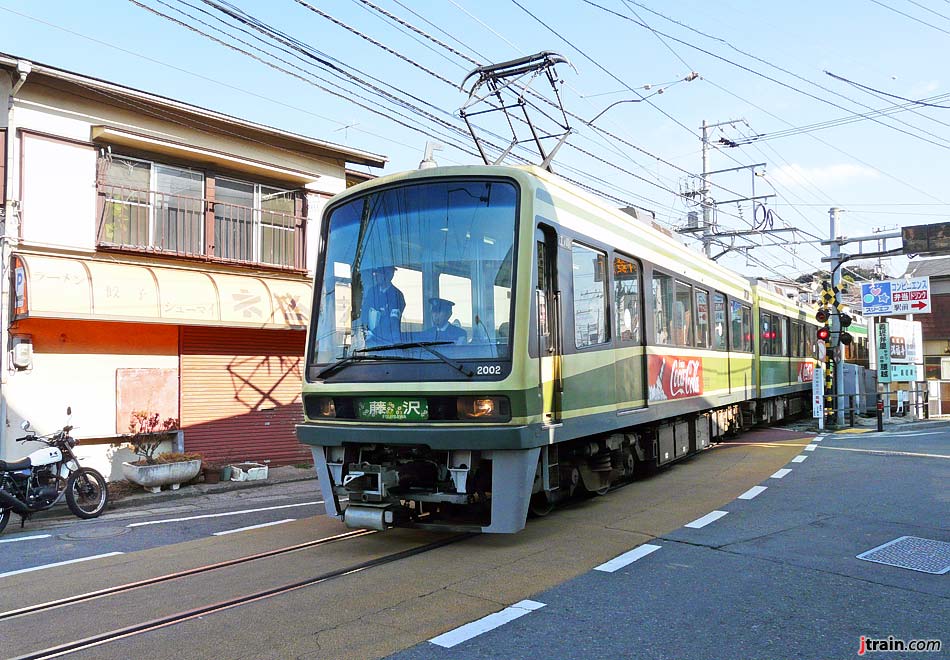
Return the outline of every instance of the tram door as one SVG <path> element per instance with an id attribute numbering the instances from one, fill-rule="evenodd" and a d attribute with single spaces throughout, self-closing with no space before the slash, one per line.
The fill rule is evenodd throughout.
<path id="1" fill-rule="evenodd" d="M 551 228 L 539 226 L 536 232 L 536 253 L 537 284 L 535 295 L 539 356 L 539 385 L 541 389 L 543 417 L 546 424 L 560 423 L 563 386 L 561 371 L 560 293 L 557 287 L 557 235 Z"/>

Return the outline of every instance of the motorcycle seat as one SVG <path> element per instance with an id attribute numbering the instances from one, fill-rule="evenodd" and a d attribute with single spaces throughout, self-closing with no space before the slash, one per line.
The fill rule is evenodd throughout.
<path id="1" fill-rule="evenodd" d="M 0 460 L 0 471 L 14 471 L 28 469 L 32 467 L 32 464 L 29 458 L 25 458 L 19 461 L 11 462 Z"/>

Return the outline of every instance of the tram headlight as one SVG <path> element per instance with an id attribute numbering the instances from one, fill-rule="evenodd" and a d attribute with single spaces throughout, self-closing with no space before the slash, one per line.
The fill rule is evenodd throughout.
<path id="1" fill-rule="evenodd" d="M 312 417 L 323 418 L 336 418 L 336 409 L 333 397 L 315 397 L 310 403 L 308 407 L 308 411 Z"/>
<path id="2" fill-rule="evenodd" d="M 486 421 L 507 421 L 511 417 L 509 401 L 506 397 L 480 396 L 472 397 L 458 397 L 457 402 L 457 411 L 459 419 Z"/>

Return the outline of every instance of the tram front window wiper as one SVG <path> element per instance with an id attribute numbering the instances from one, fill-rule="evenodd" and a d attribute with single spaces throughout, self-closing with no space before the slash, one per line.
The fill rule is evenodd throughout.
<path id="1" fill-rule="evenodd" d="M 451 341 L 414 341 L 412 342 L 404 342 L 364 348 L 354 351 L 354 354 L 361 354 L 389 350 L 393 350 L 413 348 L 422 348 L 467 377 L 471 378 L 474 374 L 473 370 L 468 369 L 460 363 L 447 357 L 443 354 L 432 347 L 442 345 L 450 345 L 455 343 Z"/>
<path id="2" fill-rule="evenodd" d="M 368 355 L 356 354 L 360 351 L 355 351 L 348 356 L 342 357 L 336 362 L 326 367 L 316 374 L 316 378 L 323 378 L 347 367 L 356 362 L 365 361 L 382 361 L 397 360 L 412 361 L 412 358 L 400 357 L 387 357 L 372 355 Z"/>

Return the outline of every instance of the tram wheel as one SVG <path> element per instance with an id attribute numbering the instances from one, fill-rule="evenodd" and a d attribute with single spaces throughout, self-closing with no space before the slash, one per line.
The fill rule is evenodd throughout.
<path id="1" fill-rule="evenodd" d="M 529 503 L 529 510 L 530 514 L 536 517 L 543 517 L 549 514 L 553 510 L 554 505 L 544 491 L 541 491 L 531 496 Z"/>

